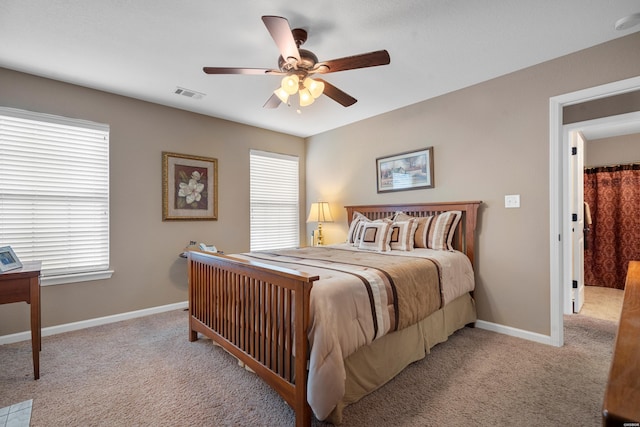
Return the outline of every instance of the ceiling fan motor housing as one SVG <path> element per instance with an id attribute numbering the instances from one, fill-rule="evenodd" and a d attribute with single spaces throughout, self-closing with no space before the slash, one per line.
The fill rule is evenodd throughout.
<path id="1" fill-rule="evenodd" d="M 303 70 L 307 71 L 310 70 L 317 64 L 318 60 L 317 56 L 313 52 L 303 49 L 299 49 L 300 60 L 299 62 L 295 59 L 288 61 L 281 56 L 279 57 L 278 62 L 278 66 L 281 71 L 286 72 L 290 72 L 296 70 Z"/>
<path id="2" fill-rule="evenodd" d="M 292 30 L 291 30 L 294 40 L 298 48 L 306 42 L 308 34 L 306 30 L 300 28 L 296 28 Z"/>

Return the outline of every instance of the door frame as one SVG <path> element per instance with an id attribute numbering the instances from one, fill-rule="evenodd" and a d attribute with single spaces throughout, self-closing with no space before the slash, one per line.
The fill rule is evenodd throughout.
<path id="1" fill-rule="evenodd" d="M 576 154 L 571 156 L 571 182 L 571 214 L 575 216 L 575 222 L 572 218 L 571 230 L 572 246 L 571 258 L 572 270 L 571 280 L 572 286 L 565 291 L 564 296 L 564 314 L 568 314 L 579 313 L 584 303 L 584 227 L 584 171 L 585 151 L 586 141 L 583 135 L 584 126 L 581 129 L 568 132 L 571 147 L 576 149 Z"/>
<path id="2" fill-rule="evenodd" d="M 569 128 L 574 130 L 587 126 L 602 126 L 605 121 L 609 126 L 613 120 L 627 122 L 631 116 L 640 116 L 640 113 L 631 113 L 589 121 L 588 125 L 585 122 L 568 126 L 563 125 L 563 107 L 596 99 L 608 97 L 640 89 L 640 76 L 550 98 L 549 111 L 550 116 L 549 165 L 550 259 L 550 344 L 561 347 L 564 343 L 564 331 L 563 318 L 567 287 L 571 287 L 571 232 L 570 199 L 571 194 L 570 181 L 570 151 Z"/>

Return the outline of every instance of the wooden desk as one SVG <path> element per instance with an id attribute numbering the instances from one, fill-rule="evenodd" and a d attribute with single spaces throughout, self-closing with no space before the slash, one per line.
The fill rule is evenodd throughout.
<path id="1" fill-rule="evenodd" d="M 33 262 L 24 262 L 22 268 L 8 271 L 0 274 L 0 304 L 19 302 L 23 301 L 30 304 L 31 318 L 32 353 L 33 357 L 34 379 L 39 379 L 39 353 L 41 350 L 41 327 L 40 288 L 40 278 L 41 262 L 37 261 Z"/>

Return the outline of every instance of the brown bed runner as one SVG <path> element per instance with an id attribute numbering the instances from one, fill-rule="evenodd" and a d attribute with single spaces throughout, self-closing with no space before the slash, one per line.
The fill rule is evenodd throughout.
<path id="1" fill-rule="evenodd" d="M 329 271 L 339 271 L 357 276 L 368 288 L 374 321 L 376 317 L 376 309 L 390 310 L 391 331 L 402 329 L 421 320 L 442 307 L 442 294 L 440 284 L 439 266 L 436 261 L 428 258 L 405 256 L 398 256 L 388 253 L 353 251 L 328 247 L 310 247 L 308 248 L 291 249 L 263 252 L 254 252 L 242 255 L 267 262 L 274 261 L 297 266 L 307 266 L 325 269 Z M 363 272 L 374 272 L 384 284 L 389 307 L 376 307 L 372 297 L 371 282 L 364 278 Z M 324 275 L 320 272 L 320 282 Z"/>

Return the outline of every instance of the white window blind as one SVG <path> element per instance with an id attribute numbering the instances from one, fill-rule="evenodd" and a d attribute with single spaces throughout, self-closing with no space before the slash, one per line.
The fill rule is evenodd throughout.
<path id="1" fill-rule="evenodd" d="M 250 155 L 250 247 L 252 251 L 295 247 L 299 246 L 299 173 L 298 158 L 294 156 L 251 150 Z"/>
<path id="2" fill-rule="evenodd" d="M 109 125 L 0 107 L 0 246 L 10 245 L 21 261 L 41 260 L 43 281 L 50 276 L 69 276 L 68 282 L 88 279 L 73 279 L 73 274 L 78 276 L 109 270 Z"/>

